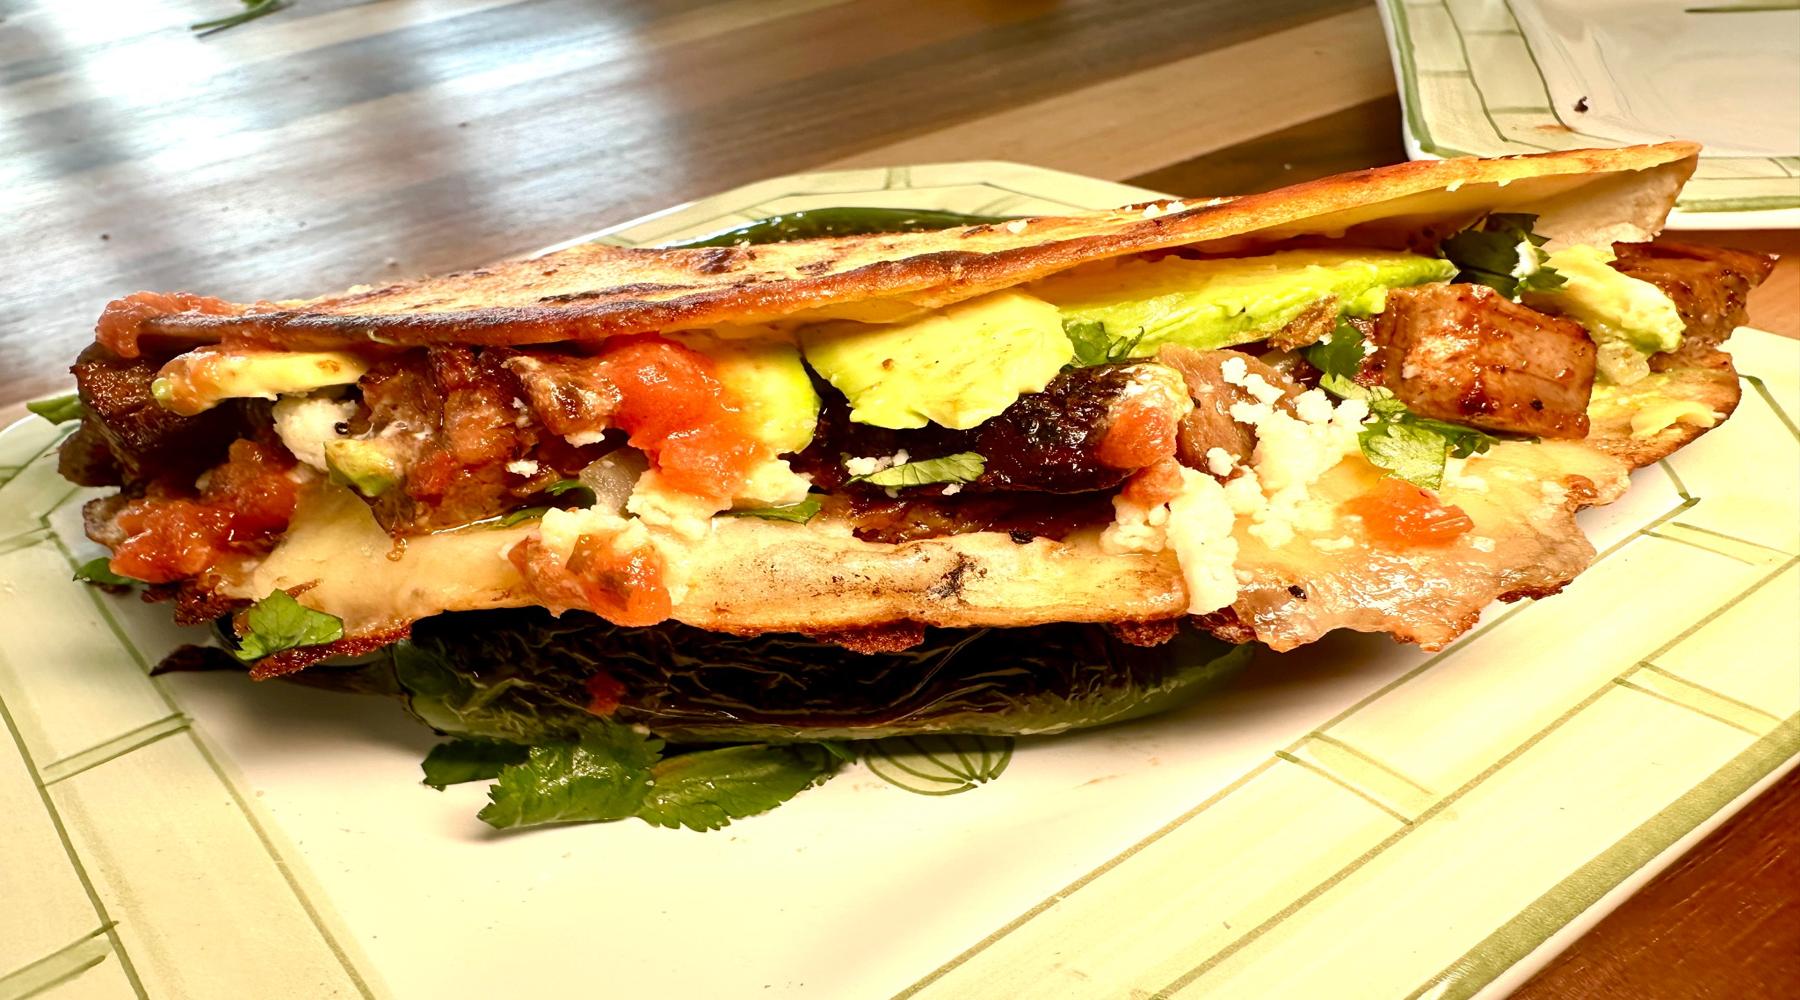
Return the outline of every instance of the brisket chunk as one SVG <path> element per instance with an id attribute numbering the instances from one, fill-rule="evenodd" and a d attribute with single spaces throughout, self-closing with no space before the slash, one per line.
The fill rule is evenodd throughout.
<path id="1" fill-rule="evenodd" d="M 1373 361 L 1384 374 L 1385 384 L 1417 415 L 1493 430 L 1552 438 L 1583 438 L 1588 432 L 1587 409 L 1596 369 L 1596 347 L 1584 329 L 1574 321 L 1545 315 L 1477 284 L 1438 284 L 1392 290 L 1370 330 L 1378 351 Z"/>

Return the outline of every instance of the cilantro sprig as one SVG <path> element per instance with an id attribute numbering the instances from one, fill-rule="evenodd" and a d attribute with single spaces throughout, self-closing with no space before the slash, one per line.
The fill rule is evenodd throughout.
<path id="1" fill-rule="evenodd" d="M 1103 321 L 1093 320 L 1064 319 L 1063 328 L 1074 349 L 1074 363 L 1078 368 L 1122 361 L 1132 357 L 1145 336 L 1145 331 L 1140 327 L 1133 336 L 1111 336 Z"/>
<path id="2" fill-rule="evenodd" d="M 967 483 L 980 478 L 985 466 L 985 458 L 977 452 L 962 452 L 935 458 L 908 462 L 871 473 L 851 477 L 848 482 L 861 482 L 880 487 L 899 488 L 938 484 Z"/>
<path id="3" fill-rule="evenodd" d="M 1523 213 L 1496 213 L 1486 217 L 1480 222 L 1445 239 L 1440 246 L 1440 253 L 1460 268 L 1452 281 L 1487 285 L 1509 298 L 1518 299 L 1523 293 L 1551 291 L 1565 284 L 1565 279 L 1546 263 L 1548 256 L 1541 248 L 1548 239 L 1531 231 L 1537 216 Z"/>
<path id="4" fill-rule="evenodd" d="M 451 783 L 494 779 L 488 802 L 477 817 L 499 830 L 559 823 L 620 820 L 635 816 L 652 825 L 703 831 L 722 828 L 732 821 L 768 811 L 807 788 L 825 782 L 844 763 L 841 755 L 821 745 L 746 744 L 663 756 L 664 742 L 627 726 L 596 718 L 578 738 L 525 747 L 489 740 L 457 739 L 434 748 L 423 764 L 426 784 L 441 789 Z"/>
<path id="5" fill-rule="evenodd" d="M 1359 444 L 1364 455 L 1371 463 L 1415 485 L 1430 489 L 1441 489 L 1449 458 L 1467 458 L 1487 451 L 1496 439 L 1476 429 L 1414 415 L 1386 390 L 1378 388 L 1370 403 L 1372 418 L 1359 434 Z"/>
<path id="6" fill-rule="evenodd" d="M 1329 339 L 1307 350 L 1308 361 L 1321 371 L 1320 388 L 1340 398 L 1363 400 L 1369 405 L 1371 417 L 1359 434 L 1359 445 L 1368 462 L 1416 485 L 1432 489 L 1441 489 L 1449 458 L 1465 458 L 1485 452 L 1497 439 L 1474 428 L 1415 415 L 1385 386 L 1366 386 L 1353 381 L 1365 355 L 1363 336 L 1355 327 L 1342 322 Z"/>
<path id="7" fill-rule="evenodd" d="M 244 632 L 239 639 L 239 647 L 232 652 L 240 661 L 251 662 L 287 649 L 335 642 L 343 637 L 343 623 L 339 617 L 305 607 L 284 591 L 278 589 L 252 606 L 243 617 Z"/>

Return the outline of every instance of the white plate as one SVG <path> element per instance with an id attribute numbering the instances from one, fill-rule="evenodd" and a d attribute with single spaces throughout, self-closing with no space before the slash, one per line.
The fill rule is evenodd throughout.
<path id="1" fill-rule="evenodd" d="M 71 583 L 69 568 L 97 551 L 80 533 L 81 491 L 55 477 L 52 428 L 34 419 L 0 436 L 0 997 L 312 998 L 329 996 L 1114 997 L 1165 990 L 1186 997 L 1462 997 L 1500 992 L 1634 884 L 1788 766 L 1800 748 L 1800 651 L 1787 641 L 1800 591 L 1800 444 L 1790 406 L 1800 395 L 1800 344 L 1744 330 L 1731 342 L 1746 376 L 1744 405 L 1730 422 L 1665 463 L 1640 471 L 1626 500 L 1583 517 L 1603 556 L 1560 597 L 1493 609 L 1478 630 L 1436 656 L 1370 636 L 1335 636 L 1298 654 L 1265 657 L 1223 695 L 1172 715 L 1069 737 L 990 743 L 981 771 L 997 777 L 960 795 L 920 797 L 863 764 L 772 812 L 709 835 L 654 829 L 637 821 L 497 835 L 478 822 L 479 785 L 434 792 L 416 783 L 431 736 L 387 702 L 214 673 L 146 677 L 145 666 L 180 637 L 163 608 Z M 649 244 L 715 231 L 773 212 L 829 204 L 910 206 L 1008 214 L 1142 201 L 1145 191 L 1004 163 L 788 177 L 691 204 L 604 234 L 614 244 Z"/>
<path id="2" fill-rule="evenodd" d="M 1800 4 L 1715 0 L 1394 0 L 1380 0 L 1401 93 L 1408 150 L 1413 157 L 1486 156 L 1686 138 L 1702 142 L 1707 148 L 1668 225 L 1676 229 L 1800 228 Z"/>

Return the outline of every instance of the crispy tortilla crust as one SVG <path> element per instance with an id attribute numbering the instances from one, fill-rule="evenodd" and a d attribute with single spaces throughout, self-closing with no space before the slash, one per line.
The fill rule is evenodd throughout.
<path id="1" fill-rule="evenodd" d="M 1498 159 L 1409 163 L 1325 179 L 1273 192 L 1172 210 L 1126 210 L 947 231 L 689 251 L 637 251 L 586 245 L 531 261 L 235 315 L 173 314 L 149 318 L 141 332 L 194 340 L 243 338 L 296 348 L 373 341 L 395 344 L 513 344 L 599 338 L 627 332 L 833 317 L 890 320 L 1095 260 L 1177 246 L 1236 252 L 1299 235 L 1350 235 L 1392 245 L 1499 210 L 1538 213 L 1538 231 L 1563 242 L 1645 241 L 1654 236 L 1695 162 L 1698 146 L 1673 144 Z M 1181 616 L 1188 604 L 1174 553 L 1105 554 L 1092 537 L 1018 544 L 1003 533 L 975 533 L 889 545 L 864 542 L 824 526 L 722 518 L 707 541 L 684 554 L 675 619 L 704 628 L 733 632 L 792 631 L 898 641 L 920 626 L 1022 626 L 1060 621 L 1155 622 Z M 1498 556 L 1343 551 L 1300 567 L 1267 552 L 1239 563 L 1245 582 L 1236 604 L 1202 620 L 1225 638 L 1291 648 L 1338 627 L 1384 632 L 1434 649 L 1456 637 L 1492 599 L 1553 593 L 1585 567 L 1593 552 L 1573 521 L 1579 507 L 1616 500 L 1631 469 L 1664 457 L 1703 431 L 1683 422 L 1645 438 L 1631 435 L 1631 405 L 1596 414 L 1586 441 L 1545 442 L 1516 465 L 1527 478 L 1504 494 L 1514 503 L 1552 487 L 1558 499 L 1486 526 Z M 443 611 L 529 605 L 536 600 L 504 559 L 483 559 L 535 531 L 530 525 L 416 544 L 397 562 L 373 520 L 349 534 L 286 539 L 268 559 L 226 570 L 219 591 L 238 598 L 314 583 L 301 600 L 344 616 L 348 636 L 391 634 L 419 617 Z M 1643 393 L 1696 402 L 1721 415 L 1735 407 L 1739 390 L 1727 357 L 1720 354 L 1672 369 Z M 1396 571 L 1378 607 L 1367 603 L 1366 575 Z M 374 587 L 384 571 L 406 575 Z"/>
<path id="2" fill-rule="evenodd" d="M 618 334 L 803 318 L 891 319 L 1039 278 L 1084 262 L 1184 245 L 1223 250 L 1301 235 L 1337 234 L 1358 226 L 1414 234 L 1439 226 L 1460 224 L 1488 211 L 1530 209 L 1541 215 L 1537 230 L 1554 238 L 1570 233 L 1596 240 L 1648 240 L 1659 229 L 1675 194 L 1695 167 L 1699 146 L 1687 142 L 1604 150 L 1580 150 L 1503 158 L 1412 162 L 1360 171 L 1233 199 L 1220 199 L 1165 213 L 1134 208 L 933 232 L 825 239 L 758 246 L 642 251 L 590 243 L 534 259 L 301 302 L 242 306 L 236 316 L 181 312 L 149 317 L 137 331 L 191 342 L 239 338 L 297 348 L 342 346 L 347 343 L 497 345 L 596 339 Z"/>

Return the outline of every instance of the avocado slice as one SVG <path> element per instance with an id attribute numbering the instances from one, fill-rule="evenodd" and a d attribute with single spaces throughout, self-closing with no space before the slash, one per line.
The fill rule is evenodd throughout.
<path id="1" fill-rule="evenodd" d="M 1023 394 L 1041 391 L 1073 357 L 1073 348 L 1062 327 L 1062 315 L 1050 302 L 1008 289 L 982 296 L 906 322 L 883 326 L 846 322 L 822 324 L 802 332 L 802 352 L 814 369 L 849 399 L 852 421 L 891 429 L 920 428 L 929 422 L 957 430 L 973 427 L 1001 413 Z"/>
<path id="2" fill-rule="evenodd" d="M 1457 269 L 1450 261 L 1407 253 L 1371 251 L 1294 250 L 1241 258 L 1191 259 L 1171 256 L 1155 260 L 1129 259 L 1086 266 L 1036 282 L 1030 290 L 1055 305 L 1072 321 L 1102 322 L 1112 337 L 1140 337 L 1131 356 L 1150 357 L 1164 342 L 1211 350 L 1259 340 L 1274 334 L 1319 300 L 1335 296 L 1344 315 L 1363 316 L 1382 311 L 1387 289 L 1449 279 Z"/>
<path id="3" fill-rule="evenodd" d="M 305 393 L 324 387 L 355 384 L 368 370 L 370 362 L 350 352 L 226 351 L 208 347 L 197 349 L 172 359 L 162 367 L 151 387 L 152 395 L 162 407 L 187 417 L 200 413 L 225 400 L 235 398 L 275 399 L 280 395 Z"/>
<path id="4" fill-rule="evenodd" d="M 372 499 L 397 486 L 402 478 L 402 465 L 384 441 L 366 439 L 336 439 L 325 442 L 324 449 L 327 468 L 334 480 L 348 485 L 364 496 Z"/>
<path id="5" fill-rule="evenodd" d="M 1551 254 L 1546 263 L 1565 279 L 1557 289 L 1526 294 L 1525 303 L 1558 312 L 1581 323 L 1598 347 L 1598 372 L 1608 383 L 1629 385 L 1649 374 L 1649 355 L 1674 350 L 1681 346 L 1685 326 L 1673 301 L 1658 286 L 1615 270 L 1609 265 L 1616 255 L 1606 249 L 1577 244 Z"/>
<path id="6" fill-rule="evenodd" d="M 802 451 L 812 440 L 821 403 L 795 345 L 775 340 L 727 339 L 700 333 L 670 334 L 670 338 L 710 358 L 721 383 L 735 396 L 747 420 L 749 433 L 779 455 Z"/>

